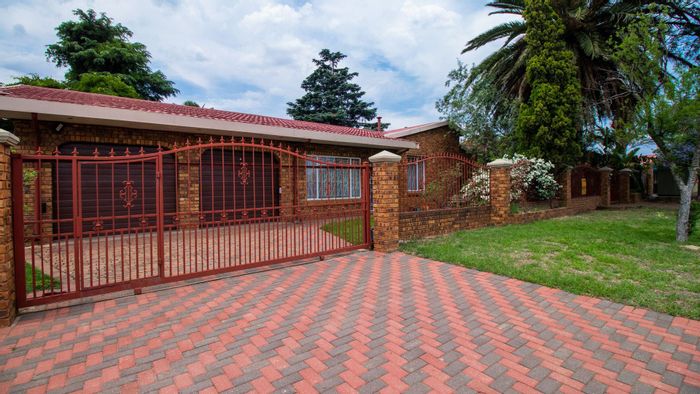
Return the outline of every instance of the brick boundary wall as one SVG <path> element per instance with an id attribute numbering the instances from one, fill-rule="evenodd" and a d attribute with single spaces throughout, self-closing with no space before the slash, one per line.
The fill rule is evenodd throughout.
<path id="1" fill-rule="evenodd" d="M 401 240 L 408 240 L 434 236 L 466 229 L 474 229 L 487 226 L 491 224 L 491 206 L 481 206 L 479 207 L 471 207 L 441 210 L 423 211 L 401 212 L 399 216 L 399 235 Z"/>
<path id="2" fill-rule="evenodd" d="M 595 196 L 571 198 L 571 168 L 567 168 L 562 175 L 562 195 L 561 199 L 562 207 L 538 211 L 518 213 L 510 213 L 510 201 L 509 197 L 510 183 L 509 171 L 510 163 L 503 160 L 498 160 L 489 164 L 490 175 L 491 200 L 489 206 L 407 212 L 400 212 L 398 220 L 398 237 L 401 241 L 405 241 L 445 234 L 461 230 L 474 229 L 497 225 L 520 224 L 536 221 L 574 215 L 609 206 L 610 188 L 609 176 L 610 172 L 605 169 L 601 169 L 601 196 Z M 383 233 L 375 233 L 375 242 L 381 242 Z M 393 241 L 389 250 L 395 249 Z M 375 208 L 378 199 L 375 194 Z M 382 249 L 387 245 L 383 244 Z"/>
<path id="3" fill-rule="evenodd" d="M 16 136 L 4 130 L 0 129 L 0 327 L 11 325 L 16 315 L 15 275 L 14 271 L 12 227 L 12 202 L 10 176 L 11 178 L 10 164 L 11 151 L 15 145 L 20 141 Z"/>

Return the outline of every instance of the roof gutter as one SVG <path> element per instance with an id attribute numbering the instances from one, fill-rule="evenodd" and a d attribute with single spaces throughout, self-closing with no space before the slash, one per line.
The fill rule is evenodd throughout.
<path id="1" fill-rule="evenodd" d="M 0 116 L 15 119 L 31 119 L 31 113 L 39 114 L 42 120 L 110 126 L 191 133 L 201 133 L 214 135 L 250 137 L 291 141 L 308 141 L 315 143 L 386 149 L 414 149 L 418 145 L 411 141 L 349 135 L 290 128 L 185 116 L 124 109 L 18 98 L 0 95 Z"/>

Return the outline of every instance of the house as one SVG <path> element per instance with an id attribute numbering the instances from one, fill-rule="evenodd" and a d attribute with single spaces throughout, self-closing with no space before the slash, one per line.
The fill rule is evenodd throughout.
<path id="1" fill-rule="evenodd" d="M 438 122 L 384 132 L 277 118 L 264 116 L 64 90 L 19 85 L 0 88 L 0 116 L 13 120 L 15 135 L 21 139 L 15 151 L 26 154 L 35 153 L 40 146 L 43 153 L 71 154 L 75 150 L 79 156 L 107 155 L 120 156 L 127 151 L 134 155 L 139 152 L 152 153 L 159 149 L 167 150 L 200 140 L 204 141 L 237 138 L 260 140 L 284 145 L 326 162 L 360 164 L 379 151 L 386 150 L 413 157 L 443 152 L 459 153 L 459 146 L 456 135 L 449 130 L 446 122 Z M 323 197 L 322 176 L 315 177 L 310 170 L 306 179 L 298 179 L 300 203 L 313 205 L 313 200 Z M 201 182 L 200 196 L 203 209 L 222 206 L 223 193 L 211 189 L 209 183 Z M 55 174 L 48 174 L 58 185 L 59 192 L 69 193 L 72 187 L 69 166 L 62 165 Z M 229 154 L 205 149 L 197 160 L 219 167 L 226 162 Z M 287 194 L 295 185 L 285 183 L 286 178 L 282 177 L 278 183 L 269 182 L 267 190 L 257 189 L 256 194 Z M 335 189 L 335 198 L 349 198 L 358 196 L 354 181 L 349 187 Z M 174 195 L 175 179 L 172 175 L 165 178 L 164 188 L 167 195 Z M 268 162 L 270 153 L 257 152 L 249 155 L 248 161 Z M 92 198 L 83 202 L 83 209 L 91 212 L 96 210 L 97 199 Z M 73 214 L 69 206 L 62 210 L 66 218 Z M 259 198 L 253 204 L 268 204 Z M 203 175 L 207 175 L 208 167 L 203 167 Z M 273 193 L 271 185 L 279 185 Z M 262 188 L 262 184 L 256 183 L 255 187 Z"/>

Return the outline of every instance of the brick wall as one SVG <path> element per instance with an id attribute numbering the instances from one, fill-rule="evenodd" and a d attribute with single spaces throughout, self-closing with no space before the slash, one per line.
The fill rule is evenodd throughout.
<path id="1" fill-rule="evenodd" d="M 220 137 L 215 136 L 151 130 L 65 123 L 59 132 L 54 131 L 58 122 L 38 121 L 38 133 L 30 121 L 14 121 L 14 132 L 21 140 L 16 149 L 18 153 L 33 154 L 39 145 L 46 154 L 65 144 L 70 148 L 70 143 L 85 143 L 148 146 L 161 146 L 165 151 L 176 145 L 182 147 L 188 140 L 193 144 L 199 139 L 205 142 L 212 138 L 217 142 Z M 288 155 L 277 154 L 281 168 L 279 179 L 280 205 L 284 207 L 296 206 L 296 209 L 287 208 L 279 210 L 282 215 L 298 214 L 307 207 L 309 212 L 318 211 L 327 201 L 307 200 L 305 162 Z M 197 220 L 199 209 L 199 158 L 195 150 L 187 158 L 185 154 L 178 154 L 178 191 L 177 203 L 179 212 L 190 212 L 189 220 Z M 376 149 L 294 142 L 282 142 L 283 147 L 288 147 L 301 154 L 349 157 L 359 158 L 362 163 L 380 150 Z M 53 178 L 50 162 L 41 169 L 42 182 L 38 182 L 41 186 L 41 202 L 43 206 L 43 218 L 52 218 L 52 184 L 49 180 Z M 25 192 L 25 215 L 33 215 L 35 193 L 34 186 L 30 185 Z M 362 201 L 359 199 L 343 200 L 347 208 L 356 209 Z M 47 235 L 52 232 L 51 224 L 41 230 Z M 37 230 L 27 228 L 28 233 Z M 333 210 L 343 209 L 336 205 Z M 293 193 L 295 182 L 297 194 Z M 276 146 L 281 142 L 274 141 Z M 228 136 L 225 141 L 231 141 Z M 116 154 L 122 155 L 123 151 Z"/>
<path id="2" fill-rule="evenodd" d="M 461 230 L 478 228 L 487 226 L 491 224 L 490 215 L 490 206 L 484 206 L 480 207 L 474 207 L 453 209 L 426 211 L 401 212 L 399 218 L 399 232 L 401 240 L 409 240 L 445 234 Z"/>
<path id="3" fill-rule="evenodd" d="M 461 149 L 459 145 L 459 138 L 458 134 L 451 130 L 446 126 L 407 136 L 401 138 L 408 140 L 413 141 L 419 144 L 419 149 L 411 149 L 404 154 L 410 156 L 421 155 L 428 155 L 442 153 L 460 153 Z"/>
<path id="4" fill-rule="evenodd" d="M 0 144 L 0 327 L 10 325 L 16 315 L 15 300 L 14 271 L 14 267 L 12 243 L 12 223 L 11 200 L 10 173 L 10 148 L 4 144 Z"/>

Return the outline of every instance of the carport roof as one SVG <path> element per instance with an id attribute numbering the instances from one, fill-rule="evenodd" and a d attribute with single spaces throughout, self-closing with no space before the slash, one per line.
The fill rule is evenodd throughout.
<path id="1" fill-rule="evenodd" d="M 32 113 L 36 113 L 40 120 L 50 120 L 80 123 L 189 132 L 198 132 L 221 135 L 239 134 L 257 137 L 369 147 L 401 149 L 416 148 L 415 143 L 388 137 L 378 131 L 287 119 L 236 112 L 135 99 L 98 94 L 23 85 L 0 87 L 0 116 L 18 119 L 29 119 Z"/>

